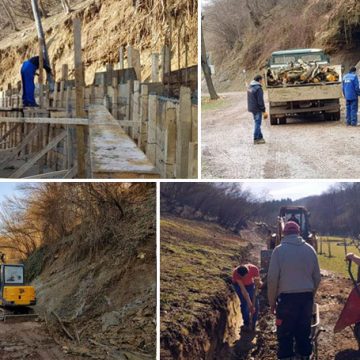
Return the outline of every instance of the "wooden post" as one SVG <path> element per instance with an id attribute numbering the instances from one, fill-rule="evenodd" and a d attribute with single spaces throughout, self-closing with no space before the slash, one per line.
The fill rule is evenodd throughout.
<path id="1" fill-rule="evenodd" d="M 112 104 L 112 114 L 115 119 L 119 119 L 118 110 L 119 92 L 118 78 L 117 77 L 113 77 L 112 82 L 113 91 Z"/>
<path id="2" fill-rule="evenodd" d="M 43 52 L 43 45 L 42 39 L 39 39 L 39 75 L 38 79 L 39 85 L 39 104 L 40 108 L 43 108 L 44 104 L 43 93 L 43 65 L 44 67 L 43 59 L 44 61 Z"/>
<path id="3" fill-rule="evenodd" d="M 134 87 L 133 102 L 132 121 L 137 122 L 140 120 L 140 81 L 135 80 L 137 81 L 134 81 Z M 139 136 L 139 127 L 134 126 L 130 128 L 130 135 L 132 139 L 137 140 Z"/>
<path id="4" fill-rule="evenodd" d="M 152 56 L 152 76 L 151 78 L 152 82 L 159 82 L 159 54 L 157 53 L 153 53 Z"/>
<path id="5" fill-rule="evenodd" d="M 130 46 L 128 48 L 128 67 L 130 68 L 134 68 L 137 78 L 137 80 L 141 81 L 141 70 L 140 53 L 139 51 Z"/>
<path id="6" fill-rule="evenodd" d="M 82 59 L 81 36 L 81 24 L 80 19 L 76 18 L 74 21 L 74 47 L 75 57 L 74 55 L 75 63 L 75 81 L 76 103 L 76 117 L 81 118 L 85 118 L 84 103 L 84 76 Z M 86 178 L 86 160 L 85 137 L 85 127 L 80 125 L 76 125 L 77 149 L 78 178 Z"/>
<path id="7" fill-rule="evenodd" d="M 146 151 L 147 146 L 148 128 L 148 115 L 149 97 L 149 89 L 148 85 L 141 85 L 141 89 L 140 110 L 140 122 L 141 120 L 139 131 L 138 146 L 144 151 Z"/>
<path id="8" fill-rule="evenodd" d="M 169 46 L 165 45 L 162 50 L 162 72 L 163 70 L 162 78 L 162 82 L 165 83 L 165 76 L 166 74 L 170 74 L 171 70 L 171 52 Z"/>
<path id="9" fill-rule="evenodd" d="M 166 107 L 166 119 L 164 153 L 164 177 L 169 178 L 174 178 L 175 176 L 176 147 L 176 109 L 171 102 L 167 102 Z"/>
<path id="10" fill-rule="evenodd" d="M 188 170 L 189 148 L 189 144 L 191 141 L 192 134 L 191 115 L 191 92 L 190 88 L 184 87 L 180 87 L 180 102 L 179 117 L 177 127 L 177 143 L 176 166 L 176 178 L 188 178 Z"/>
<path id="11" fill-rule="evenodd" d="M 119 68 L 120 70 L 124 69 L 124 48 L 122 45 L 119 50 Z"/>
<path id="12" fill-rule="evenodd" d="M 63 64 L 62 67 L 62 76 L 60 86 L 60 107 L 63 108 L 64 108 L 65 104 L 65 94 L 68 78 L 68 66 L 67 64 Z"/>
<path id="13" fill-rule="evenodd" d="M 149 95 L 149 99 L 148 122 L 148 135 L 146 147 L 146 154 L 149 160 L 155 165 L 156 159 L 156 132 L 158 112 L 157 96 L 155 95 Z"/>

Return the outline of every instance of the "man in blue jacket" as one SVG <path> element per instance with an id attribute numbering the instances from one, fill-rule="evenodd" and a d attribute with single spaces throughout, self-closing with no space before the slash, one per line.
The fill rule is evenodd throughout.
<path id="1" fill-rule="evenodd" d="M 266 120 L 268 116 L 265 110 L 264 95 L 262 87 L 263 79 L 261 75 L 256 75 L 249 85 L 247 92 L 248 107 L 248 111 L 252 113 L 254 120 L 255 124 L 254 135 L 254 144 L 264 144 L 265 142 L 263 135 L 261 131 L 262 115 L 264 112 L 264 117 Z"/>
<path id="2" fill-rule="evenodd" d="M 22 100 L 23 98 L 23 107 L 34 107 L 38 106 L 35 100 L 35 85 L 34 80 L 36 72 L 39 68 L 39 56 L 31 58 L 23 63 L 21 70 L 22 83 L 23 93 Z M 43 66 L 47 73 L 51 73 L 51 69 L 45 60 Z"/>
<path id="3" fill-rule="evenodd" d="M 358 99 L 358 96 L 360 96 L 359 81 L 356 72 L 356 67 L 352 67 L 349 72 L 349 73 L 344 76 L 342 86 L 343 94 L 346 100 L 346 122 L 348 126 L 357 126 Z"/>

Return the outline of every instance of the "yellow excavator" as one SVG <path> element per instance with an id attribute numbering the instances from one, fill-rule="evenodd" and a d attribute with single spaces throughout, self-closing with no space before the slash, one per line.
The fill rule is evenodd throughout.
<path id="1" fill-rule="evenodd" d="M 3 254 L 0 258 L 3 263 L 0 266 L 0 320 L 6 320 L 6 318 L 26 316 L 34 316 L 31 311 L 33 310 L 28 307 L 36 304 L 36 298 L 35 289 L 33 286 L 25 285 L 24 272 L 24 265 L 20 264 L 6 264 Z"/>
<path id="2" fill-rule="evenodd" d="M 0 277 L 0 287 L 1 291 L 0 304 L 3 308 L 4 307 L 31 306 L 36 304 L 35 290 L 33 286 L 26 286 L 24 280 L 24 265 L 18 264 L 1 264 L 0 269 L 1 272 Z"/>

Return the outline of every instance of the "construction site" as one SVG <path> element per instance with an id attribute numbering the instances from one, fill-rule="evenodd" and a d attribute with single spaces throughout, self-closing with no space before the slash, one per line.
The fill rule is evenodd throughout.
<path id="1" fill-rule="evenodd" d="M 301 237 L 316 249 L 321 269 L 321 282 L 316 294 L 311 329 L 312 354 L 310 359 L 327 360 L 355 360 L 360 358 L 358 328 L 359 315 L 356 307 L 360 299 L 356 282 L 357 265 L 344 262 L 346 252 L 359 253 L 358 222 L 353 223 L 356 230 L 352 233 L 343 219 L 353 213 L 355 201 L 351 201 L 349 197 L 359 197 L 358 185 L 347 184 L 342 187 L 330 188 L 319 195 L 312 195 L 293 201 L 289 198 L 266 199 L 236 183 L 219 184 L 209 183 L 193 183 L 189 184 L 161 184 L 161 359 L 184 359 L 271 360 L 276 359 L 278 346 L 275 319 L 269 308 L 267 295 L 266 280 L 268 262 L 274 247 L 282 241 L 283 222 L 294 216 L 301 221 Z M 252 263 L 259 267 L 262 280 L 265 284 L 258 294 L 260 304 L 259 317 L 254 333 L 243 331 L 244 321 L 240 307 L 239 298 L 234 289 L 231 276 L 233 269 L 243 263 Z M 329 214 L 326 209 L 329 199 L 336 205 Z M 282 183 L 282 188 L 289 187 L 289 193 L 295 188 L 291 183 Z"/>
<path id="2" fill-rule="evenodd" d="M 1 298 L 0 309 L 0 358 L 5 360 L 26 359 L 40 360 L 85 359 L 151 360 L 156 357 L 156 187 L 150 183 L 93 183 L 61 184 L 57 183 L 27 184 L 19 183 L 2 183 L 0 188 L 1 204 L 0 209 L 1 225 L 0 248 L 1 258 L 0 271 Z"/>
<path id="3" fill-rule="evenodd" d="M 0 66 L 2 70 L 0 78 L 0 176 L 7 178 L 197 178 L 197 1 L 180 0 L 170 4 L 160 1 L 73 1 L 70 11 L 63 12 L 59 4 L 43 1 L 39 4 L 34 0 L 31 4 L 32 21 L 22 21 L 15 30 L 9 29 L 8 22 L 4 21 L 5 34 L 0 41 Z M 38 80 L 35 87 L 36 106 L 23 105 L 24 90 L 20 78 L 20 68 L 26 60 L 39 55 Z M 16 8 L 8 7 L 6 15 L 11 16 L 20 23 L 21 18 L 16 18 Z M 45 18 L 43 6 L 49 10 Z"/>
<path id="4" fill-rule="evenodd" d="M 347 178 L 360 176 L 351 170 L 358 160 L 358 132 L 349 125 L 342 85 L 351 68 L 356 67 L 359 74 L 359 3 L 355 1 L 338 1 L 308 0 L 297 3 L 295 7 L 285 0 L 243 1 L 224 0 L 204 3 L 204 7 L 202 65 L 205 75 L 202 84 L 202 175 L 206 178 Z M 255 134 L 253 114 L 248 111 L 248 99 L 256 76 L 261 76 L 261 86 L 264 94 L 265 108 L 261 126 L 261 147 L 254 147 Z M 342 149 L 345 142 L 347 151 Z M 326 147 L 326 157 L 322 152 Z M 218 29 L 226 29 L 223 33 Z"/>

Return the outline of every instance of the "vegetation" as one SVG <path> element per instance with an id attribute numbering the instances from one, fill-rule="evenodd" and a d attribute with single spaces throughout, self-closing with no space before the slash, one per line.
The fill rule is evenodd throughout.
<path id="1" fill-rule="evenodd" d="M 345 253 L 344 238 L 337 238 L 333 237 L 328 239 L 328 237 L 323 237 L 322 252 L 319 244 L 319 253 L 318 255 L 320 266 L 323 269 L 335 272 L 335 273 L 340 274 L 346 277 L 349 277 L 348 272 L 348 264 L 345 260 Z M 358 255 L 359 251 L 357 247 L 353 245 L 349 245 L 345 248 L 347 252 L 352 252 Z M 357 274 L 354 267 L 354 274 L 356 278 Z M 350 243 L 349 239 L 347 239 L 347 243 Z"/>
<path id="2" fill-rule="evenodd" d="M 139 241 L 145 238 L 150 228 L 155 228 L 155 221 L 154 216 L 144 218 L 144 226 L 134 229 L 129 221 L 136 210 L 141 208 L 141 212 L 147 215 L 154 211 L 154 204 L 146 201 L 148 197 L 140 194 L 145 194 L 153 188 L 153 184 L 101 183 L 42 183 L 22 185 L 22 195 L 8 198 L 3 202 L 0 212 L 1 230 L 1 247 L 5 249 L 10 248 L 16 251 L 19 257 L 24 259 L 30 257 L 38 247 L 48 247 L 48 252 L 60 244 L 71 247 L 73 259 L 80 260 L 86 256 L 94 257 L 102 249 L 116 245 L 131 256 L 139 245 Z M 147 221 L 150 217 L 152 222 Z"/>
<path id="3" fill-rule="evenodd" d="M 360 219 L 358 215 L 360 211 L 360 183 L 339 183 L 321 195 L 309 197 L 295 201 L 288 199 L 272 201 L 265 198 L 257 198 L 242 187 L 241 183 L 163 183 L 161 187 L 162 210 L 176 213 L 186 217 L 202 218 L 207 220 L 216 222 L 236 232 L 246 226 L 247 221 L 264 221 L 270 226 L 274 226 L 281 206 L 288 205 L 299 205 L 306 206 L 311 213 L 311 222 L 312 228 L 322 235 L 344 236 L 357 238 L 360 233 Z"/>

